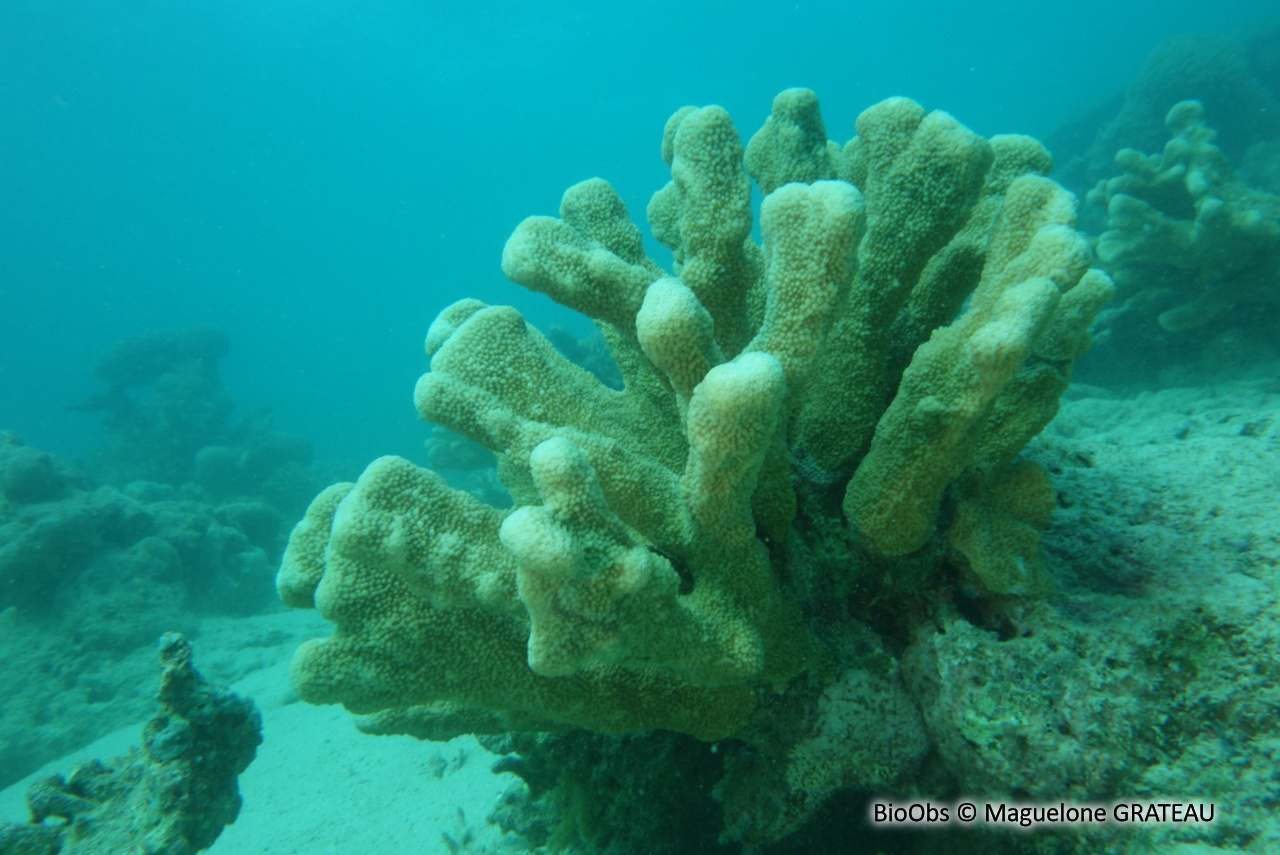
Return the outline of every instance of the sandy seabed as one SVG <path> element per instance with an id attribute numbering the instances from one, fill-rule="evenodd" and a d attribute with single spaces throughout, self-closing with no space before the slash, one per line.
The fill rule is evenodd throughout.
<path id="1" fill-rule="evenodd" d="M 1229 839 L 1234 828 L 1251 840 L 1244 852 L 1279 853 L 1280 826 L 1275 817 L 1275 718 L 1251 717 L 1255 708 L 1269 710 L 1280 638 L 1280 481 L 1280 367 L 1268 366 L 1251 379 L 1121 397 L 1093 387 L 1076 387 L 1067 395 L 1061 415 L 1026 451 L 1054 471 L 1061 506 L 1043 542 L 1070 578 L 1055 602 L 1084 632 L 1115 621 L 1117 661 L 1155 651 L 1147 641 L 1163 633 L 1174 641 L 1187 625 L 1203 627 L 1218 653 L 1180 683 L 1135 700 L 1181 717 L 1189 735 L 1173 743 L 1133 780 L 1148 792 L 1184 793 L 1233 804 L 1234 817 L 1178 851 L 1240 851 Z M 494 756 L 469 737 L 442 744 L 361 734 L 343 709 L 301 704 L 289 687 L 288 660 L 301 641 L 331 633 L 331 627 L 313 612 L 279 612 L 250 618 L 205 620 L 191 638 L 198 668 L 211 680 L 255 699 L 264 717 L 265 741 L 240 783 L 244 804 L 240 817 L 209 850 L 215 854 L 527 852 L 529 845 L 487 822 L 496 803 L 511 787 L 524 788 L 512 774 L 493 775 Z M 24 792 L 33 777 L 70 771 L 83 759 L 117 757 L 140 740 L 140 722 L 66 756 L 0 793 L 0 820 L 25 821 Z M 1222 721 L 1234 721 L 1231 739 L 1222 739 Z"/>
<path id="2" fill-rule="evenodd" d="M 490 770 L 496 758 L 471 737 L 460 737 L 447 743 L 425 743 L 409 737 L 373 737 L 357 731 L 351 716 L 339 707 L 316 707 L 299 702 L 289 686 L 288 663 L 299 638 L 327 634 L 329 626 L 312 613 L 280 613 L 243 620 L 209 620 L 193 640 L 197 667 L 218 683 L 220 673 L 242 674 L 229 683 L 236 692 L 254 699 L 264 718 L 264 739 L 255 760 L 240 778 L 243 806 L 239 817 L 208 851 L 217 855 L 320 855 L 324 853 L 447 853 L 467 841 L 479 848 L 506 849 L 501 831 L 485 821 L 503 792 L 519 781 L 511 774 L 494 775 Z M 140 742 L 142 722 L 109 735 L 46 766 L 0 793 L 0 821 L 26 822 L 25 791 L 33 780 L 56 772 L 69 775 L 76 764 L 95 757 L 105 759 L 121 755 Z"/>

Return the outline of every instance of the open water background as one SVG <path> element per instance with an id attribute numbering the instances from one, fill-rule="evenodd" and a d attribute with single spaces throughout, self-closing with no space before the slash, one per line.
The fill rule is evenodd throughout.
<path id="1" fill-rule="evenodd" d="M 14 429 L 29 443 L 65 456 L 88 455 L 97 437 L 97 416 L 65 410 L 96 390 L 90 372 L 94 356 L 125 335 L 209 322 L 227 329 L 234 345 L 223 378 L 241 413 L 270 405 L 278 428 L 310 438 L 320 454 L 364 461 L 383 453 L 416 454 L 425 433 L 411 406 L 412 383 L 427 366 L 420 342 L 435 312 L 464 295 L 519 306 L 536 324 L 563 317 L 548 303 L 505 281 L 498 268 L 503 241 L 522 217 L 555 212 L 563 189 L 598 174 L 617 185 L 636 218 L 667 177 L 658 149 L 665 118 L 683 104 L 723 103 L 748 137 L 767 116 L 773 94 L 789 86 L 809 86 L 821 95 L 830 137 L 845 141 L 860 110 L 890 95 L 906 95 L 952 113 L 982 135 L 1017 131 L 1043 136 L 1074 111 L 1123 87 L 1158 41 L 1186 32 L 1234 33 L 1274 11 L 1274 2 L 881 2 L 431 2 L 427 0 L 6 0 L 0 4 L 0 426 Z"/>

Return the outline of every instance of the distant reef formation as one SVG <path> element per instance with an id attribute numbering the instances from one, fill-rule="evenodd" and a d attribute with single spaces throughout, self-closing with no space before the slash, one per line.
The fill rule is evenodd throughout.
<path id="1" fill-rule="evenodd" d="M 1204 107 L 1198 100 L 1175 103 L 1165 121 L 1171 137 L 1161 153 L 1146 155 L 1134 149 L 1123 149 L 1115 156 L 1122 175 L 1099 183 L 1088 201 L 1107 207 L 1107 228 L 1098 239 L 1099 258 L 1109 267 L 1122 295 L 1138 299 L 1141 289 L 1166 293 L 1143 301 L 1165 306 L 1155 320 L 1166 332 L 1181 333 L 1204 327 L 1230 313 L 1256 313 L 1264 307 L 1280 308 L 1280 197 L 1249 185 L 1238 174 L 1216 143 L 1218 134 L 1206 124 Z"/>
<path id="2" fill-rule="evenodd" d="M 1099 351 L 1083 362 L 1086 378 L 1111 385 L 1147 384 L 1157 377 L 1167 386 L 1188 374 L 1241 376 L 1280 354 L 1280 193 L 1270 192 L 1246 172 L 1236 169 L 1216 142 L 1218 138 L 1198 100 L 1175 103 L 1165 119 L 1170 140 L 1154 154 L 1123 148 L 1114 157 L 1121 174 L 1098 183 L 1088 196 L 1089 205 L 1106 212 L 1105 226 L 1096 241 L 1097 254 L 1116 282 L 1118 299 L 1102 313 L 1099 323 Z M 1279 146 L 1267 150 L 1275 167 L 1280 168 Z M 1260 163 L 1262 149 L 1255 147 L 1255 163 Z"/>
<path id="3" fill-rule="evenodd" d="M 1165 116 L 1178 101 L 1196 100 L 1202 104 L 1209 121 L 1219 132 L 1219 144 L 1228 158 L 1241 161 L 1252 146 L 1280 139 L 1280 17 L 1254 27 L 1240 36 L 1213 34 L 1188 34 L 1169 39 L 1151 51 L 1136 78 L 1122 91 L 1103 100 L 1064 123 L 1044 140 L 1057 159 L 1056 178 L 1080 194 L 1114 173 L 1114 154 L 1124 148 L 1147 152 L 1159 150 L 1166 141 Z"/>
<path id="4" fill-rule="evenodd" d="M 143 647 L 166 630 L 190 632 L 203 617 L 254 615 L 273 608 L 272 582 L 288 531 L 319 484 L 306 440 L 274 431 L 265 412 L 232 423 L 233 406 L 218 377 L 217 363 L 230 346 L 224 333 L 209 327 L 137 335 L 113 346 L 99 358 L 94 374 L 107 388 L 78 408 L 106 414 L 99 452 L 85 464 L 69 462 L 0 430 L 0 684 L 6 687 L 5 703 L 0 706 L 0 787 L 44 762 L 145 714 Z"/>
<path id="5" fill-rule="evenodd" d="M 266 502 L 241 499 L 214 503 L 197 490 L 139 481 L 121 488 L 102 484 L 51 454 L 26 445 L 10 432 L 0 433 L 0 683 L 7 688 L 0 714 L 0 786 L 4 786 L 49 759 L 141 716 L 146 707 L 136 689 L 136 650 L 167 630 L 191 631 L 201 615 L 256 614 L 269 607 L 272 578 L 288 520 Z"/>
<path id="6" fill-rule="evenodd" d="M 1097 347 L 1079 361 L 1080 379 L 1119 388 L 1211 382 L 1213 377 L 1243 376 L 1280 354 L 1275 342 L 1280 339 L 1280 19 L 1274 19 L 1240 36 L 1186 34 L 1154 48 L 1136 79 L 1123 92 L 1070 121 L 1047 139 L 1056 161 L 1055 176 L 1089 201 L 1081 210 L 1081 224 L 1090 234 L 1101 266 L 1113 277 L 1118 298 L 1100 313 L 1096 330 Z"/>
<path id="7" fill-rule="evenodd" d="M 291 517 L 300 514 L 315 485 L 310 442 L 272 429 L 269 411 L 257 411 L 232 423 L 233 402 L 222 385 L 217 363 L 230 351 L 230 341 L 223 331 L 210 325 L 141 334 L 118 341 L 99 356 L 93 370 L 94 377 L 107 387 L 72 408 L 77 410 L 104 413 L 103 437 L 91 468 L 104 481 L 118 485 L 142 481 L 178 486 L 195 484 L 216 500 L 241 494 L 261 497 Z"/>

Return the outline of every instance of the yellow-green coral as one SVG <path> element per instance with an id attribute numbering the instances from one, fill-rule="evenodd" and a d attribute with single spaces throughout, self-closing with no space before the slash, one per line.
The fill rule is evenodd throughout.
<path id="1" fill-rule="evenodd" d="M 1044 593 L 1048 585 L 1039 552 L 1039 533 L 1048 523 L 1056 503 L 1056 496 L 1047 472 L 1034 464 L 1020 461 L 993 475 L 957 485 L 955 515 L 947 533 L 949 545 L 960 555 L 975 584 L 988 592 L 1005 595 L 1036 595 Z"/>
<path id="2" fill-rule="evenodd" d="M 823 722 L 845 722 L 842 697 L 864 684 L 847 654 L 856 610 L 838 591 L 873 598 L 876 588 L 847 585 L 863 561 L 920 587 L 937 559 L 961 567 L 981 594 L 1034 594 L 1010 574 L 1034 559 L 1045 506 L 1043 473 L 1015 456 L 1053 414 L 1073 361 L 1089 344 L 1087 327 L 1111 288 L 1073 227 L 1074 199 L 1047 178 L 1048 153 L 1028 137 L 980 138 L 949 116 L 897 98 L 872 107 L 857 120 L 859 136 L 842 147 L 826 140 L 816 95 L 789 89 L 747 149 L 722 107 L 683 108 L 667 123 L 661 146 L 673 178 L 647 208 L 654 234 L 675 253 L 673 272 L 649 260 L 615 190 L 598 178 L 569 188 L 557 218 L 532 217 L 515 229 L 502 258 L 509 277 L 591 317 L 602 331 L 625 382 L 617 391 L 566 359 L 513 309 L 464 300 L 444 310 L 426 335 L 431 369 L 417 384 L 419 413 L 492 449 L 516 508 L 501 512 L 449 487 L 435 475 L 396 457 L 375 461 L 357 483 L 322 493 L 295 533 L 279 584 L 287 603 L 314 606 L 336 626 L 333 636 L 307 643 L 294 662 L 300 696 L 373 715 L 369 729 L 440 737 L 465 730 L 586 728 L 607 732 L 664 728 L 713 739 L 734 735 L 760 740 L 838 673 L 842 690 L 828 693 Z M 819 754 L 797 819 L 820 804 L 826 789 L 892 780 L 920 758 L 924 750 L 905 752 L 871 777 L 836 768 L 839 751 Z M 822 743 L 822 722 L 790 727 L 798 752 Z M 761 246 L 752 241 L 750 173 L 762 189 Z M 876 684 L 887 697 L 899 690 L 893 670 Z"/>
<path id="3" fill-rule="evenodd" d="M 336 509 L 322 493 L 301 525 L 330 531 L 323 555 L 307 550 L 295 553 L 298 559 L 322 562 L 322 567 L 302 567 L 293 572 L 303 577 L 321 576 L 313 599 L 318 612 L 336 625 L 334 635 L 306 643 L 295 656 L 291 674 L 301 698 L 314 703 L 341 703 L 359 714 L 416 715 L 420 724 L 433 711 L 447 713 L 460 732 L 492 730 L 492 709 L 515 726 L 537 729 L 584 727 L 612 733 L 660 726 L 718 739 L 743 726 L 754 704 L 744 687 L 702 688 L 648 669 L 626 670 L 592 665 L 559 679 L 544 679 L 529 667 L 525 650 L 531 620 L 517 595 L 516 562 L 499 544 L 499 529 L 506 515 L 446 486 L 438 476 L 397 457 L 375 460 Z"/>
<path id="4" fill-rule="evenodd" d="M 329 486 L 312 501 L 303 518 L 295 527 L 290 537 L 276 581 L 278 595 L 285 605 L 295 608 L 313 608 L 316 589 L 324 573 L 324 552 L 327 547 L 334 514 L 339 503 L 351 491 L 352 483 L 345 482 Z"/>
<path id="5" fill-rule="evenodd" d="M 771 116 L 749 142 L 745 154 L 745 167 L 766 197 L 788 183 L 809 183 L 840 177 L 843 155 L 841 146 L 828 139 L 815 93 L 807 89 L 788 89 L 774 98 Z"/>
<path id="6" fill-rule="evenodd" d="M 970 215 L 991 160 L 990 145 L 943 112 L 928 113 L 913 101 L 897 97 L 866 110 L 858 119 L 859 142 L 855 155 L 866 175 L 860 187 L 866 206 L 866 232 L 859 243 L 856 270 L 846 301 L 823 345 L 815 383 L 801 409 L 791 439 L 827 471 L 847 475 L 865 449 L 875 425 L 891 395 L 888 370 L 894 321 L 931 258 L 951 240 Z"/>
<path id="7" fill-rule="evenodd" d="M 1046 178 L 1025 175 L 1010 186 L 988 245 L 983 275 L 968 310 L 954 323 L 939 330 L 917 350 L 902 379 L 898 393 L 879 422 L 871 448 L 849 484 L 843 507 L 851 520 L 886 555 L 903 555 L 921 548 L 933 534 L 945 491 L 979 456 L 984 444 L 1000 448 L 1001 431 L 1013 429 L 1018 439 L 1014 452 L 1048 422 L 1065 387 L 1067 367 L 1077 353 L 1060 339 L 1083 343 L 1092 316 L 1110 294 L 1110 285 L 1098 274 L 1083 279 L 1090 258 L 1085 240 L 1071 228 L 1075 208 L 1071 195 Z M 1030 433 L 1007 427 L 1012 418 L 992 419 L 1004 391 L 1023 373 L 1050 378 L 1048 388 L 1030 382 L 1025 388 L 1041 395 L 1018 394 L 1006 405 L 1036 414 Z M 1062 310 L 1063 294 L 1079 288 L 1089 296 L 1071 301 L 1069 313 Z M 1048 335 L 1052 339 L 1041 348 L 1057 361 L 1038 355 L 1037 344 Z M 1091 306 L 1093 311 L 1074 311 L 1081 304 Z"/>

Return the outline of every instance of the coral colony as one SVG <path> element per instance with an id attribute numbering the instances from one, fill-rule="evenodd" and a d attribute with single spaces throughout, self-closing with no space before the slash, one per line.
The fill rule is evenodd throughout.
<path id="1" fill-rule="evenodd" d="M 927 696 L 940 671 L 927 629 L 953 619 L 958 596 L 1010 615 L 1046 589 L 1038 542 L 1055 504 L 1047 472 L 1017 456 L 1056 413 L 1075 358 L 1089 348 L 1088 326 L 1114 290 L 1074 226 L 1075 198 L 1046 176 L 1052 161 L 1041 143 L 1022 135 L 982 139 L 948 115 L 896 97 L 862 113 L 855 138 L 843 146 L 828 141 L 814 93 L 796 88 L 776 97 L 771 116 L 745 147 L 726 110 L 683 107 L 666 123 L 661 149 L 673 177 L 647 208 L 652 233 L 675 254 L 673 272 L 651 261 L 617 193 L 605 180 L 587 180 L 564 193 L 559 218 L 531 217 L 518 226 L 502 257 L 507 276 L 595 320 L 625 381 L 617 391 L 569 361 L 513 309 L 465 299 L 443 310 L 426 335 L 431 367 L 415 389 L 420 414 L 492 449 L 515 508 L 498 511 L 402 458 L 379 458 L 354 482 L 321 492 L 293 533 L 277 583 L 287 605 L 318 609 L 335 631 L 300 648 L 293 663 L 294 686 L 307 702 L 345 704 L 371 730 L 439 739 L 459 734 L 583 729 L 610 734 L 659 729 L 747 745 L 721 789 L 730 837 L 774 841 L 804 823 L 835 789 L 880 789 L 911 778 L 936 735 L 903 686 Z M 752 238 L 751 180 L 762 194 L 759 245 Z"/>

